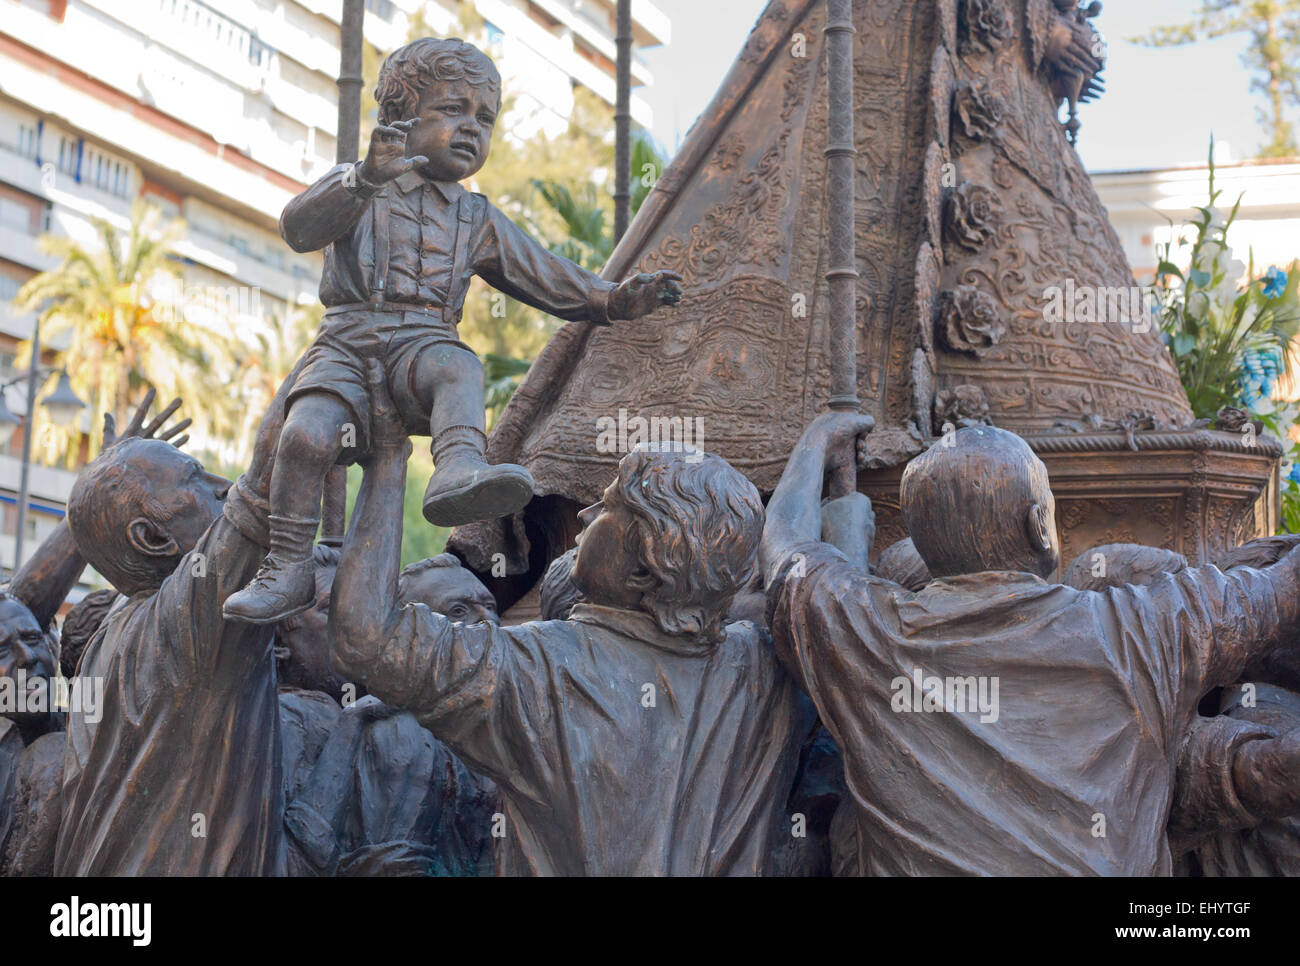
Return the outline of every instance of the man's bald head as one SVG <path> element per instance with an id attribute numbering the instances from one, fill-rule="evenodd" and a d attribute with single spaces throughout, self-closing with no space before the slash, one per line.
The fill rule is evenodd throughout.
<path id="1" fill-rule="evenodd" d="M 68 501 L 67 518 L 74 541 L 82 555 L 121 592 L 128 595 L 157 588 L 220 513 L 230 481 L 206 472 L 198 461 L 159 439 L 128 438 L 106 449 L 80 472 Z"/>
<path id="2" fill-rule="evenodd" d="M 1059 560 L 1059 545 L 1047 469 L 1020 436 L 991 426 L 974 426 L 956 431 L 910 462 L 904 473 L 900 488 L 903 517 L 908 531 L 931 574 L 936 578 L 996 570 L 1025 571 L 1047 578 L 1055 571 Z"/>

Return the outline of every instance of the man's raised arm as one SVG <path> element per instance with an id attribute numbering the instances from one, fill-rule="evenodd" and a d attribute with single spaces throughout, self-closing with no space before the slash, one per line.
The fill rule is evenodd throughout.
<path id="1" fill-rule="evenodd" d="M 790 456 L 780 481 L 766 509 L 766 519 L 761 547 L 761 559 L 766 585 L 771 586 L 783 565 L 799 545 L 819 540 L 822 532 L 821 495 L 829 455 L 836 459 L 850 458 L 846 451 L 850 441 L 874 428 L 874 418 L 865 415 L 832 413 L 820 416 L 809 425 Z"/>
<path id="2" fill-rule="evenodd" d="M 405 492 L 406 464 L 413 449 L 395 414 L 395 408 L 386 391 L 384 371 L 376 360 L 370 360 L 367 373 L 375 412 L 373 422 L 372 445 L 334 581 L 329 618 L 329 630 L 335 666 L 346 673 L 356 673 L 364 680 L 364 670 L 375 663 L 400 615 L 398 587 L 402 533 L 402 506 Z"/>

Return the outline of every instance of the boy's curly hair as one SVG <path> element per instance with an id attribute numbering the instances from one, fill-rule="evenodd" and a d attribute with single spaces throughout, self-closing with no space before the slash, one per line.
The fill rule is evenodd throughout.
<path id="1" fill-rule="evenodd" d="M 501 87 L 500 75 L 490 58 L 475 46 L 458 38 L 421 38 L 395 50 L 382 65 L 374 95 L 379 106 L 379 123 L 386 125 L 412 116 L 421 91 L 431 83 L 464 80 L 474 86 L 486 86 L 496 94 L 499 108 Z"/>

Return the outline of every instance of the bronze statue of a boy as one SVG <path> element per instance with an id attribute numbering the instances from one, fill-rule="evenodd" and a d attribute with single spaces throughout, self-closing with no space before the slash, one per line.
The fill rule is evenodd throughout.
<path id="1" fill-rule="evenodd" d="M 429 436 L 436 469 L 424 496 L 423 513 L 433 525 L 450 526 L 507 515 L 522 508 L 532 496 L 532 476 L 520 465 L 486 463 L 482 364 L 458 337 L 457 326 L 470 280 L 475 274 L 506 294 L 563 319 L 601 324 L 640 317 L 681 298 L 679 276 L 671 272 L 637 275 L 615 285 L 540 246 L 481 195 L 469 192 L 458 183 L 483 167 L 500 107 L 500 77 L 488 56 L 462 40 L 424 38 L 398 49 L 383 63 L 378 82 L 379 120 L 364 161 L 337 166 L 287 205 L 281 217 L 281 235 L 296 252 L 326 249 L 320 296 L 328 310 L 291 392 L 271 489 L 271 551 L 252 582 L 225 602 L 224 616 L 253 623 L 275 622 L 310 607 L 315 597 L 311 546 L 318 527 L 323 478 L 333 463 L 352 461 L 369 447 L 371 407 L 365 380 L 366 359 L 380 359 L 407 433 Z"/>

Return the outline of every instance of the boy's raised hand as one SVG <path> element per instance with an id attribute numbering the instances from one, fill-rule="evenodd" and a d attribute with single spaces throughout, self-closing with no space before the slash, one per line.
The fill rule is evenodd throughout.
<path id="1" fill-rule="evenodd" d="M 642 273 L 625 279 L 610 296 L 609 313 L 611 319 L 636 319 L 655 311 L 662 305 L 675 305 L 682 299 L 681 275 L 671 271 L 659 271 L 654 273 Z"/>
<path id="2" fill-rule="evenodd" d="M 387 183 L 415 167 L 428 163 L 426 156 L 405 157 L 407 131 L 416 123 L 416 119 L 409 119 L 386 125 L 378 125 L 372 131 L 368 153 L 360 167 L 359 175 L 363 181 L 376 185 Z"/>

